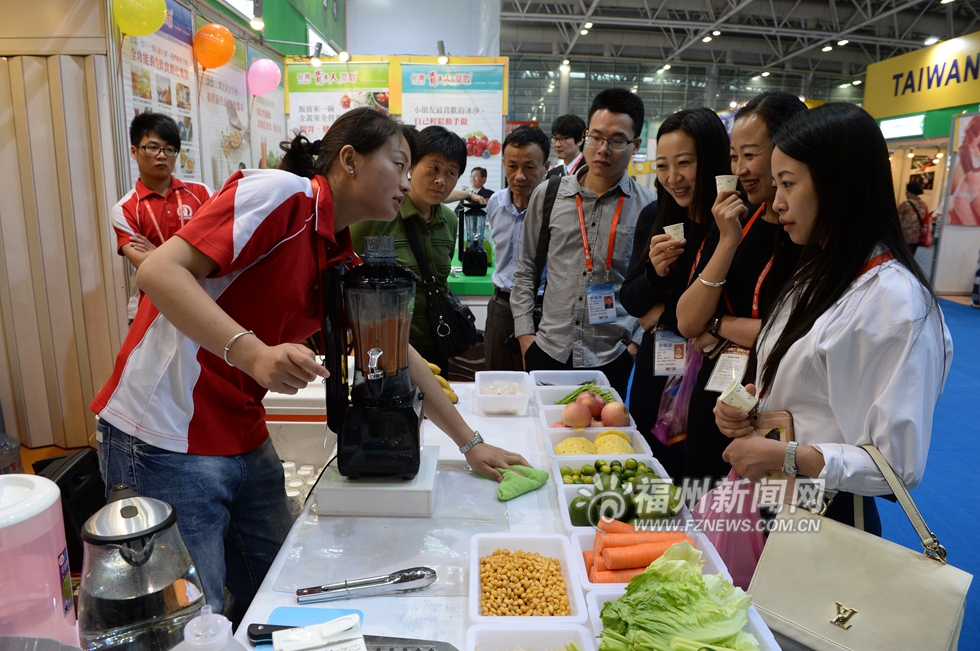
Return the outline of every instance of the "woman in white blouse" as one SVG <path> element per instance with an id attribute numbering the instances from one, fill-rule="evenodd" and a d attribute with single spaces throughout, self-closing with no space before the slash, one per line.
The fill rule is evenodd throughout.
<path id="1" fill-rule="evenodd" d="M 952 342 L 937 300 L 904 240 L 894 201 L 887 146 L 873 118 L 858 106 L 832 102 L 798 115 L 775 135 L 771 169 L 777 189 L 775 203 L 781 223 L 793 241 L 804 246 L 797 273 L 766 316 L 757 346 L 756 375 L 760 398 L 759 411 L 788 411 L 792 414 L 797 445 L 766 439 L 755 433 L 745 412 L 718 402 L 714 413 L 720 430 L 733 439 L 723 454 L 741 476 L 754 480 L 778 468 L 823 481 L 826 492 L 838 494 L 826 515 L 880 535 L 880 523 L 872 496 L 890 493 L 885 480 L 861 445 L 875 444 L 911 490 L 921 481 L 928 453 L 933 415 L 952 360 Z"/>

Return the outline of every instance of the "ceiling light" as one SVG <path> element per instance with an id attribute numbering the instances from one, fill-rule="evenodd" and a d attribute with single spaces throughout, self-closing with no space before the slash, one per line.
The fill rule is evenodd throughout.
<path id="1" fill-rule="evenodd" d="M 940 159 L 944 157 L 944 152 L 938 152 L 936 155 L 937 158 Z"/>
<path id="2" fill-rule="evenodd" d="M 669 64 L 664 64 L 663 67 L 664 70 L 670 70 L 672 66 L 668 63 Z"/>
<path id="3" fill-rule="evenodd" d="M 802 95 L 798 96 L 798 98 L 801 102 L 805 102 L 806 100 L 804 96 Z"/>
<path id="4" fill-rule="evenodd" d="M 828 45 L 826 47 L 825 45 L 822 49 L 823 52 L 829 52 L 833 49 L 832 46 Z"/>
<path id="5" fill-rule="evenodd" d="M 567 62 L 567 59 L 565 64 L 564 62 L 559 68 L 562 73 L 568 73 L 570 70 L 570 66 Z"/>
<path id="6" fill-rule="evenodd" d="M 932 161 L 934 165 L 938 165 L 939 164 L 939 160 L 940 159 L 936 158 Z"/>
<path id="7" fill-rule="evenodd" d="M 910 149 L 908 154 L 907 155 L 908 158 L 914 158 L 914 151 Z"/>
<path id="8" fill-rule="evenodd" d="M 924 40 L 924 45 L 929 46 L 933 45 L 939 42 L 939 38 L 934 36 L 931 36 Z"/>
<path id="9" fill-rule="evenodd" d="M 582 26 L 586 29 L 590 29 L 593 27 L 593 23 L 591 22 L 587 22 Z"/>
<path id="10" fill-rule="evenodd" d="M 636 93 L 638 92 L 638 86 L 634 86 L 631 88 L 631 92 Z"/>
<path id="11" fill-rule="evenodd" d="M 263 0 L 253 0 L 253 17 L 249 23 L 252 28 L 257 31 L 261 31 L 264 29 L 265 25 L 263 17 L 263 10 L 262 6 Z"/>
<path id="12" fill-rule="evenodd" d="M 321 65 L 321 61 L 320 57 L 322 52 L 322 43 L 318 42 L 315 46 L 313 55 L 310 61 L 310 64 L 315 67 L 319 67 Z"/>
<path id="13" fill-rule="evenodd" d="M 712 41 L 712 37 L 710 36 L 705 36 L 702 40 L 702 42 L 707 43 Z"/>
<path id="14" fill-rule="evenodd" d="M 761 79 L 761 77 L 760 75 L 756 75 L 751 78 L 751 80 L 756 81 L 760 79 Z"/>
<path id="15" fill-rule="evenodd" d="M 580 32 L 581 35 L 587 35 L 589 32 L 589 30 L 587 29 L 582 29 Z"/>
<path id="16" fill-rule="evenodd" d="M 855 80 L 851 82 L 853 84 L 851 85 L 857 86 L 862 84 L 862 80 Z"/>
<path id="17" fill-rule="evenodd" d="M 768 71 L 763 71 L 761 74 L 762 77 L 766 77 L 770 76 L 771 73 Z"/>
<path id="18" fill-rule="evenodd" d="M 328 46 L 337 53 L 338 57 L 341 62 L 345 63 L 349 61 L 351 57 L 349 53 L 346 49 L 341 47 L 336 41 L 332 40 L 328 40 Z"/>
<path id="19" fill-rule="evenodd" d="M 656 74 L 662 74 L 666 71 L 662 68 L 656 71 Z"/>
<path id="20" fill-rule="evenodd" d="M 738 105 L 736 101 L 733 101 L 729 103 L 730 108 L 735 109 Z"/>
<path id="21" fill-rule="evenodd" d="M 721 31 L 717 30 L 714 30 L 712 33 L 713 36 L 719 36 L 721 35 Z"/>
<path id="22" fill-rule="evenodd" d="M 838 46 L 844 46 L 848 44 L 850 40 L 846 39 L 842 39 L 843 40 L 839 40 L 837 43 Z"/>
<path id="23" fill-rule="evenodd" d="M 449 63 L 449 57 L 446 52 L 444 44 L 444 41 L 440 40 L 437 43 L 437 48 L 438 56 L 437 60 L 440 65 L 445 65 Z"/>
<path id="24" fill-rule="evenodd" d="M 547 90 L 548 93 L 552 93 L 554 89 L 553 87 L 549 87 Z"/>
<path id="25" fill-rule="evenodd" d="M 940 4 L 948 4 L 954 1 L 955 0 L 941 0 Z"/>
<path id="26" fill-rule="evenodd" d="M 567 58 L 562 61 L 562 65 L 568 66 L 570 63 L 570 62 Z"/>

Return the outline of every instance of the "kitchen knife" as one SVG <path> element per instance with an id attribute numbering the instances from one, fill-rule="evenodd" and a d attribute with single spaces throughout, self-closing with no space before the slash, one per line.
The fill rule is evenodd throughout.
<path id="1" fill-rule="evenodd" d="M 368 651 L 459 651 L 456 647 L 450 643 L 438 641 L 384 636 L 363 635 Z M 266 624 L 250 624 L 247 629 L 247 638 L 254 645 L 272 643 L 272 634 L 277 631 L 296 628 L 292 626 L 282 626 Z"/>

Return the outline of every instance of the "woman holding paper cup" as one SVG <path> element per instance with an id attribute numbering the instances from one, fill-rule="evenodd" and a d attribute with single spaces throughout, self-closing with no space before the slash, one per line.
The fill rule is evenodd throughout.
<path id="1" fill-rule="evenodd" d="M 933 413 L 952 360 L 952 342 L 935 296 L 904 241 L 894 201 L 887 146 L 873 118 L 858 106 L 833 102 L 797 116 L 775 135 L 771 169 L 778 186 L 774 203 L 782 226 L 794 242 L 803 246 L 798 271 L 783 289 L 764 319 L 756 351 L 760 411 L 789 410 L 794 420 L 795 442 L 787 443 L 766 439 L 755 432 L 744 411 L 719 402 L 714 409 L 719 430 L 733 439 L 723 455 L 742 476 L 756 481 L 771 469 L 818 479 L 827 491 L 838 493 L 826 515 L 880 534 L 880 523 L 872 496 L 890 493 L 886 482 L 861 445 L 874 444 L 911 489 L 922 477 L 929 446 Z"/>
<path id="2" fill-rule="evenodd" d="M 667 377 L 661 373 L 655 376 L 655 346 L 658 328 L 682 341 L 677 331 L 676 300 L 692 280 L 691 273 L 699 256 L 704 254 L 704 237 L 710 223 L 710 211 L 715 195 L 715 176 L 728 172 L 728 134 L 716 114 L 706 108 L 679 111 L 667 118 L 658 129 L 656 169 L 658 201 L 641 211 L 638 224 L 651 223 L 653 236 L 634 244 L 634 258 L 620 293 L 622 304 L 629 313 L 637 318 L 645 332 L 634 363 L 629 392 L 631 413 L 659 459 L 672 476 L 680 471 L 682 457 L 676 448 L 670 448 L 652 435 Z M 680 360 L 680 370 L 684 369 L 684 360 Z"/>
<path id="3" fill-rule="evenodd" d="M 794 95 L 783 92 L 765 92 L 750 100 L 738 113 L 731 133 L 730 156 L 732 174 L 715 178 L 717 194 L 712 207 L 713 223 L 706 237 L 706 249 L 712 252 L 703 256 L 694 273 L 696 279 L 677 301 L 677 322 L 680 333 L 694 340 L 698 352 L 707 350 L 712 353 L 703 361 L 688 408 L 688 432 L 682 477 L 700 480 L 707 476 L 718 482 L 730 472 L 730 465 L 721 457 L 730 440 L 716 427 L 713 411 L 715 400 L 734 380 L 741 380 L 761 325 L 760 317 L 795 270 L 799 249 L 781 229 L 773 203 L 775 193 L 771 172 L 772 135 L 793 116 L 806 111 L 806 106 Z M 740 181 L 744 192 L 736 191 L 736 181 Z"/>

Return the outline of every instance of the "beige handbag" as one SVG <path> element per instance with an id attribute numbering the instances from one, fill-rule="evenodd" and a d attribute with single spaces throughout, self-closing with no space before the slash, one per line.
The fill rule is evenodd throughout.
<path id="1" fill-rule="evenodd" d="M 966 595 L 973 576 L 946 563 L 946 551 L 921 517 L 905 486 L 875 446 L 862 446 L 874 459 L 922 541 L 923 554 L 798 507 L 792 514 L 786 507 L 778 515 L 749 588 L 753 602 L 784 651 L 809 650 L 893 651 L 900 649 L 923 651 L 956 650 L 963 621 Z"/>

